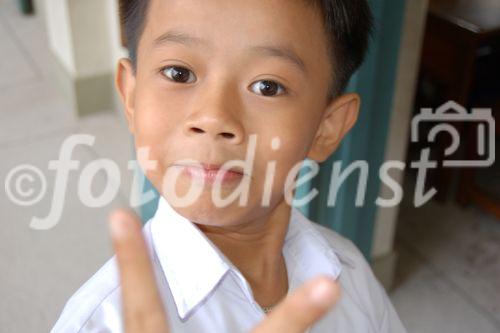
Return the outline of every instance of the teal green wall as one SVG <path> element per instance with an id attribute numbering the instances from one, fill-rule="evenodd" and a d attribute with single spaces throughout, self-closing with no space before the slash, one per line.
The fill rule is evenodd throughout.
<path id="1" fill-rule="evenodd" d="M 351 239 L 361 250 L 368 260 L 370 257 L 375 216 L 377 209 L 375 201 L 379 193 L 380 185 L 378 171 L 383 161 L 386 145 L 388 128 L 393 100 L 401 34 L 405 5 L 405 0 L 372 0 L 371 4 L 375 18 L 376 25 L 370 51 L 364 64 L 351 80 L 348 91 L 360 93 L 362 100 L 362 105 L 360 114 L 357 124 L 344 140 L 339 149 L 330 159 L 321 165 L 319 175 L 309 184 L 300 189 L 295 197 L 299 198 L 313 186 L 319 190 L 319 195 L 310 205 L 300 208 L 309 218 L 333 229 Z M 356 207 L 355 202 L 359 172 L 355 171 L 344 183 L 340 189 L 336 203 L 334 207 L 327 207 L 327 200 L 332 166 L 335 161 L 342 161 L 342 171 L 351 163 L 358 160 L 364 160 L 368 162 L 369 172 L 365 203 L 362 207 Z"/>

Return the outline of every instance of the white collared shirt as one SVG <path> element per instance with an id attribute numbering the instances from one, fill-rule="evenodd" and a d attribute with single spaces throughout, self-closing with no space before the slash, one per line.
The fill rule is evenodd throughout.
<path id="1" fill-rule="evenodd" d="M 151 255 L 159 289 L 163 300 L 172 332 L 199 333 L 208 332 L 229 333 L 248 332 L 265 318 L 265 314 L 255 300 L 250 286 L 242 274 L 195 225 L 175 211 L 164 198 L 160 197 L 158 208 L 153 218 L 146 223 L 143 230 Z M 375 332 L 406 332 L 380 283 L 376 280 L 367 262 L 357 248 L 348 240 L 331 230 L 311 222 L 297 208 L 292 208 L 289 227 L 285 238 L 283 253 L 287 269 L 290 293 L 306 281 L 321 274 L 326 274 L 339 280 L 341 287 L 341 297 L 335 308 L 309 330 L 313 333 L 328 332 L 370 333 Z M 113 257 L 71 297 L 51 333 L 88 333 L 123 332 L 120 287 L 115 257 Z"/>

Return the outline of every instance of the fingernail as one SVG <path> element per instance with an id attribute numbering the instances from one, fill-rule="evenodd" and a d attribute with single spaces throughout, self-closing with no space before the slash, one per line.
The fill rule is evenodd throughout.
<path id="1" fill-rule="evenodd" d="M 333 280 L 321 279 L 321 281 L 316 284 L 312 289 L 310 293 L 310 298 L 312 302 L 319 306 L 328 306 L 332 304 L 335 300 L 337 295 L 335 285 Z"/>

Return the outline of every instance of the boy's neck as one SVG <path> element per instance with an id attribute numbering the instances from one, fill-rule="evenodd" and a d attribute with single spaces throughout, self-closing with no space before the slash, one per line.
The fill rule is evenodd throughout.
<path id="1" fill-rule="evenodd" d="M 291 208 L 283 199 L 268 215 L 239 227 L 226 228 L 198 226 L 204 233 L 243 274 L 251 286 L 256 300 L 261 306 L 272 306 L 283 298 L 288 293 L 288 284 L 287 271 L 284 258 L 282 254 L 282 250 L 289 223 Z"/>

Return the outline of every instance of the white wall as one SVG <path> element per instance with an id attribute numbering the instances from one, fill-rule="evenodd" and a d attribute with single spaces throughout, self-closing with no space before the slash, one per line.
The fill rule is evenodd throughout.
<path id="1" fill-rule="evenodd" d="M 409 0 L 406 5 L 405 16 L 396 84 L 396 88 L 386 150 L 385 160 L 395 160 L 405 162 L 407 145 L 409 138 L 409 127 L 420 59 L 420 54 L 428 5 L 428 0 Z M 398 212 L 398 207 L 391 208 L 378 208 L 372 246 L 372 258 L 386 256 L 392 252 Z M 401 185 L 403 178 L 403 172 L 398 171 L 390 174 Z M 380 196 L 385 198 L 391 196 L 392 192 L 385 187 L 381 187 Z"/>
<path id="2" fill-rule="evenodd" d="M 113 72 L 118 58 L 126 55 L 120 44 L 120 32 L 118 12 L 118 0 L 44 0 L 43 2 L 51 49 L 68 71 L 75 77 L 88 77 Z"/>
<path id="3" fill-rule="evenodd" d="M 118 0 L 105 0 L 107 5 L 108 26 L 108 30 L 110 35 L 109 37 L 111 41 L 111 60 L 112 66 L 116 66 L 116 64 L 120 58 L 128 56 L 126 48 L 122 47 L 121 42 L 121 32 L 119 16 L 119 9 Z"/>
<path id="4" fill-rule="evenodd" d="M 69 0 L 69 14 L 71 21 L 73 40 L 73 45 L 76 69 L 79 77 L 85 77 L 108 73 L 111 69 L 111 42 L 109 38 L 108 27 L 109 18 L 106 9 L 106 3 L 112 0 Z"/>
<path id="5" fill-rule="evenodd" d="M 67 0 L 46 0 L 42 3 L 39 2 L 40 7 L 44 7 L 43 12 L 45 15 L 45 21 L 47 25 L 47 32 L 51 50 L 59 59 L 62 65 L 71 73 L 75 73 L 75 66 L 73 50 L 72 31 L 70 23 L 70 19 Z"/>

